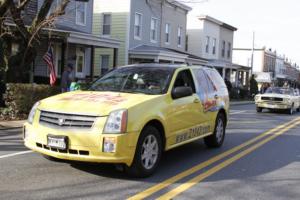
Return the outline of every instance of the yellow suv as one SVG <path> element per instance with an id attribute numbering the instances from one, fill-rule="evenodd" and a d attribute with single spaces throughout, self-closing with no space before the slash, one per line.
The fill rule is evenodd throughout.
<path id="1" fill-rule="evenodd" d="M 24 124 L 24 139 L 26 147 L 41 153 L 49 158 L 93 162 L 122 164 L 128 173 L 135 176 L 144 177 L 151 175 L 157 167 L 163 152 L 198 139 L 203 138 L 207 147 L 220 147 L 224 141 L 229 105 L 228 91 L 221 76 L 215 69 L 204 67 L 173 65 L 142 64 L 122 67 L 115 69 L 93 83 L 88 91 L 78 91 L 65 93 L 42 100 L 34 105 L 28 117 L 28 122 Z"/>

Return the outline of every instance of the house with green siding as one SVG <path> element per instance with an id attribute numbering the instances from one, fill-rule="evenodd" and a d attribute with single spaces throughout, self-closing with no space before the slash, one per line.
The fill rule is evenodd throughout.
<path id="1" fill-rule="evenodd" d="M 117 66 L 138 63 L 174 63 L 203 64 L 207 62 L 206 60 L 196 56 L 186 53 L 186 31 L 187 15 L 191 8 L 175 0 L 115 0 L 111 1 L 103 0 L 94 0 L 93 28 L 92 30 L 94 35 L 109 38 L 114 38 L 121 41 L 117 56 Z M 114 66 L 113 57 L 113 50 L 105 48 L 96 48 L 94 54 L 94 76 L 102 75 Z"/>

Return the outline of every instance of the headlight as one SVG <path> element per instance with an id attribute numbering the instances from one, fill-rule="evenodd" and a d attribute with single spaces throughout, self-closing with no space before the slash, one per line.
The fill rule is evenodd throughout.
<path id="1" fill-rule="evenodd" d="M 260 100 L 260 96 L 255 96 L 255 101 L 256 101 Z"/>
<path id="2" fill-rule="evenodd" d="M 126 110 L 122 109 L 124 110 L 119 110 L 111 112 L 107 120 L 105 125 L 104 130 L 103 132 L 106 133 L 116 134 L 117 133 L 125 133 L 127 128 L 127 110 Z"/>
<path id="3" fill-rule="evenodd" d="M 28 121 L 31 125 L 33 122 L 33 121 L 36 111 L 37 108 L 40 104 L 40 102 L 36 102 L 38 103 L 35 103 L 30 112 L 28 116 Z"/>

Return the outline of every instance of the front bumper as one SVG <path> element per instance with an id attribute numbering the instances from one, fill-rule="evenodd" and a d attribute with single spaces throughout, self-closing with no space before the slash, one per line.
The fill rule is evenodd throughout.
<path id="1" fill-rule="evenodd" d="M 61 159 L 79 161 L 89 162 L 108 163 L 114 163 L 118 164 L 123 163 L 130 166 L 133 160 L 134 155 L 137 142 L 138 134 L 137 132 L 128 133 L 124 134 L 104 134 L 91 132 L 62 130 L 51 129 L 40 125 L 32 125 L 25 122 L 23 130 L 24 142 L 25 146 L 34 151 L 50 156 Z M 64 136 L 68 136 L 68 146 L 67 150 L 59 150 L 55 148 L 50 148 L 47 144 L 47 135 L 51 135 Z M 114 138 L 116 142 L 116 147 L 115 152 L 111 153 L 103 152 L 103 142 L 105 137 Z"/>
<path id="2" fill-rule="evenodd" d="M 262 102 L 256 102 L 256 106 L 262 108 L 277 109 L 290 109 L 291 107 L 291 105 L 289 104 L 282 103 L 278 103 Z"/>

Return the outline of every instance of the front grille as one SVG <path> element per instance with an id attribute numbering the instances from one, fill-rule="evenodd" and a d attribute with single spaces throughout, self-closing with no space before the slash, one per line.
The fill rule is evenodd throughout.
<path id="1" fill-rule="evenodd" d="M 46 126 L 51 127 L 70 128 L 91 128 L 95 122 L 96 116 L 92 116 L 73 114 L 69 114 L 53 112 L 45 111 L 42 110 L 40 116 L 39 123 Z"/>
<path id="2" fill-rule="evenodd" d="M 261 97 L 262 100 L 273 101 L 283 101 L 283 98 L 273 97 Z"/>

